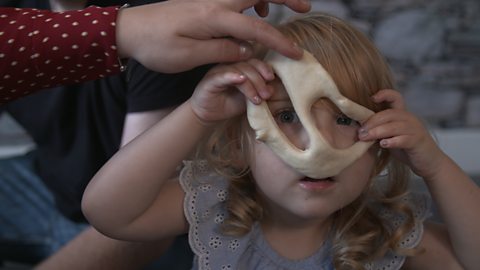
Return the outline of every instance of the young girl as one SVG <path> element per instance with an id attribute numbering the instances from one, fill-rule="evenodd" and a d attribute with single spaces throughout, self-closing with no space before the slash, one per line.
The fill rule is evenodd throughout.
<path id="1" fill-rule="evenodd" d="M 392 79 L 386 64 L 371 42 L 361 33 L 337 18 L 317 13 L 297 18 L 279 27 L 282 32 L 311 53 L 329 73 L 344 96 L 376 113 L 363 123 L 357 123 L 344 114 L 328 99 L 322 98 L 315 103 L 312 110 L 316 125 L 329 143 L 337 148 L 345 148 L 359 141 L 375 142 L 363 155 L 339 173 L 323 179 L 311 179 L 300 173 L 277 156 L 265 143 L 257 141 L 246 119 L 246 102 L 267 103 L 279 128 L 297 148 L 304 149 L 310 144 L 282 83 L 266 63 L 256 60 L 214 67 L 199 84 L 192 97 L 166 118 L 119 151 L 95 176 L 84 194 L 83 209 L 90 222 L 100 231 L 113 238 L 143 241 L 163 239 L 188 232 L 191 246 L 195 254 L 194 269 L 471 269 L 476 269 L 480 263 L 480 214 L 476 209 L 480 203 L 480 190 L 456 164 L 441 151 L 420 121 L 405 110 L 401 95 L 393 90 Z M 434 224 L 427 221 L 429 203 L 426 197 L 409 193 L 407 168 L 404 163 L 425 181 L 446 225 Z M 198 158 L 194 161 L 186 161 L 196 149 Z M 183 162 L 181 176 L 171 178 Z"/>

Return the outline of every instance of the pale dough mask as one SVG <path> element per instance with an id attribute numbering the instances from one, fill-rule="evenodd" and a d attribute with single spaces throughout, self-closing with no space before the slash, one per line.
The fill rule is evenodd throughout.
<path id="1" fill-rule="evenodd" d="M 348 117 L 361 123 L 368 119 L 374 112 L 348 99 L 341 94 L 330 76 L 313 55 L 305 51 L 301 60 L 293 60 L 271 51 L 264 60 L 272 66 L 276 74 L 282 81 L 297 114 L 310 139 L 310 146 L 304 150 L 298 148 L 292 143 L 287 138 L 279 129 L 265 101 L 258 105 L 247 101 L 247 116 L 250 125 L 256 133 L 256 139 L 265 143 L 285 162 L 299 172 L 311 178 L 320 179 L 335 176 L 365 153 L 373 142 L 357 142 L 345 149 L 336 149 L 331 146 L 316 127 L 311 111 L 313 104 L 321 98 L 328 98 Z"/>

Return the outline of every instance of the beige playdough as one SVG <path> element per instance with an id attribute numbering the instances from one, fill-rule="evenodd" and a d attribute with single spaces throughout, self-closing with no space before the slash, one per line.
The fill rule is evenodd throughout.
<path id="1" fill-rule="evenodd" d="M 372 142 L 357 142 L 345 149 L 335 149 L 325 139 L 317 128 L 311 112 L 312 105 L 321 98 L 328 98 L 347 116 L 354 120 L 362 122 L 369 118 L 374 112 L 348 99 L 341 94 L 330 76 L 313 55 L 305 50 L 302 60 L 293 60 L 271 51 L 264 60 L 273 67 L 276 74 L 282 81 L 291 100 L 293 106 L 310 139 L 310 144 L 306 150 L 300 149 L 293 145 L 278 127 L 270 111 L 266 102 L 256 105 L 251 102 L 247 101 L 247 115 L 250 126 L 255 130 L 257 140 L 263 141 L 284 161 L 299 172 L 311 178 L 320 179 L 336 175 L 360 157 L 371 146 Z"/>

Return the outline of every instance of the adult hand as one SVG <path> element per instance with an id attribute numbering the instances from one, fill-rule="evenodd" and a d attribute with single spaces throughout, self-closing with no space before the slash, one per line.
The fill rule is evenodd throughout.
<path id="1" fill-rule="evenodd" d="M 297 12 L 306 12 L 311 8 L 307 0 L 172 0 L 163 2 L 123 9 L 119 12 L 117 23 L 117 45 L 120 56 L 134 58 L 148 68 L 156 71 L 170 73 L 184 71 L 203 64 L 245 60 L 251 57 L 253 51 L 249 41 L 258 42 L 291 58 L 300 58 L 303 51 L 272 26 L 261 19 L 241 14 L 242 11 L 254 6 L 260 16 L 266 16 L 268 12 L 268 2 L 285 5 Z"/>

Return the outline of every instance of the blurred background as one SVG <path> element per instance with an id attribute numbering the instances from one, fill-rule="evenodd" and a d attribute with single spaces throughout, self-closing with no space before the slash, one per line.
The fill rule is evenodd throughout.
<path id="1" fill-rule="evenodd" d="M 480 175 L 480 15 L 480 1 L 475 0 L 312 0 L 312 9 L 329 12 L 349 21 L 371 37 L 390 63 L 396 77 L 398 89 L 403 93 L 410 110 L 416 114 L 426 122 L 442 148 L 470 174 L 478 180 Z M 29 138 L 7 114 L 3 113 L 0 117 L 0 157 L 16 154 L 35 147 Z M 275 24 L 292 15 L 292 11 L 271 4 L 270 14 L 266 19 Z M 254 13 L 250 9 L 247 13 Z"/>

